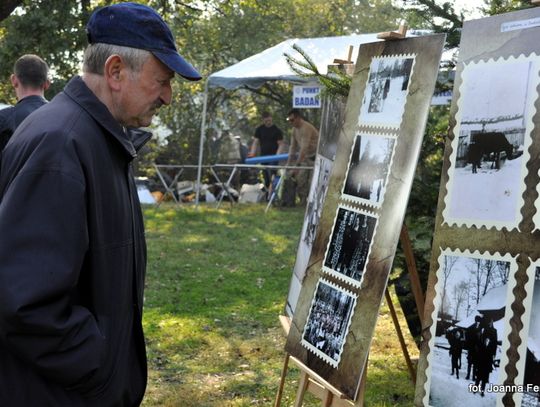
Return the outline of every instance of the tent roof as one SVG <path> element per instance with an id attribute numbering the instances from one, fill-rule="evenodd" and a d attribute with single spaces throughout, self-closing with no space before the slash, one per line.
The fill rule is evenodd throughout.
<path id="1" fill-rule="evenodd" d="M 214 73 L 208 77 L 208 87 L 220 87 L 228 89 L 232 89 L 242 86 L 247 86 L 253 88 L 258 88 L 268 81 L 281 80 L 300 83 L 306 81 L 289 67 L 283 54 L 287 53 L 294 57 L 302 57 L 291 47 L 295 44 L 307 53 L 322 74 L 326 74 L 328 65 L 332 64 L 335 58 L 345 59 L 348 55 L 349 46 L 353 46 L 352 62 L 356 62 L 360 44 L 379 41 L 376 33 L 372 34 L 358 34 L 343 36 L 297 39 L 289 39 L 224 69 Z M 410 30 L 406 36 L 414 36 L 427 33 L 424 31 Z"/>

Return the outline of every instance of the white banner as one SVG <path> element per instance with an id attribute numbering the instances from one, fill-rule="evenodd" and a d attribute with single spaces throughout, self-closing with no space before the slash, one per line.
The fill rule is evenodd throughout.
<path id="1" fill-rule="evenodd" d="M 321 87 L 316 85 L 314 86 L 293 86 L 293 108 L 321 108 L 321 102 L 320 95 Z"/>

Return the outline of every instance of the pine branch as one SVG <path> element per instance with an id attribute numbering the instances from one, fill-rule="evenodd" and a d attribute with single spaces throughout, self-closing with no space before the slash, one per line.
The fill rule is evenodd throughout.
<path id="1" fill-rule="evenodd" d="M 316 79 L 324 86 L 322 94 L 334 98 L 340 96 L 347 97 L 350 89 L 351 78 L 335 67 L 331 67 L 327 74 L 321 74 L 316 65 L 306 52 L 301 47 L 294 43 L 293 49 L 299 53 L 303 59 L 296 58 L 287 53 L 283 53 L 287 62 L 293 72 L 306 79 Z"/>

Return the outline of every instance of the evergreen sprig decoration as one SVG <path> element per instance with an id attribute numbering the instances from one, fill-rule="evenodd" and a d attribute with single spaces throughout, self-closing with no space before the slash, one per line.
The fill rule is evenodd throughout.
<path id="1" fill-rule="evenodd" d="M 335 67 L 330 67 L 327 74 L 321 74 L 313 61 L 310 57 L 301 47 L 295 44 L 291 47 L 300 54 L 302 59 L 296 58 L 287 53 L 283 53 L 287 62 L 293 72 L 306 79 L 317 79 L 323 86 L 322 94 L 331 98 L 343 97 L 347 97 L 348 95 L 351 83 L 351 77 L 340 71 L 337 66 Z"/>

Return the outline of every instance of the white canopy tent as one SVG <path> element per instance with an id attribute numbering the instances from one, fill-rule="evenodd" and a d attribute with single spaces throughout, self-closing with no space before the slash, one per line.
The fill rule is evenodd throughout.
<path id="1" fill-rule="evenodd" d="M 328 65 L 332 64 L 335 59 L 347 59 L 350 46 L 354 46 L 351 58 L 352 62 L 356 62 L 360 44 L 378 41 L 377 34 L 356 34 L 344 36 L 297 39 L 289 39 L 222 70 L 211 74 L 206 80 L 204 96 L 199 155 L 197 181 L 196 203 L 198 204 L 203 160 L 203 151 L 206 128 L 206 116 L 208 89 L 219 87 L 227 89 L 235 89 L 240 87 L 259 88 L 267 81 L 286 81 L 294 83 L 302 83 L 307 81 L 292 70 L 286 61 L 284 53 L 297 57 L 301 56 L 292 48 L 295 44 L 307 53 L 322 74 L 326 74 Z M 426 31 L 420 31 L 410 30 L 406 36 L 416 36 L 426 34 Z"/>

